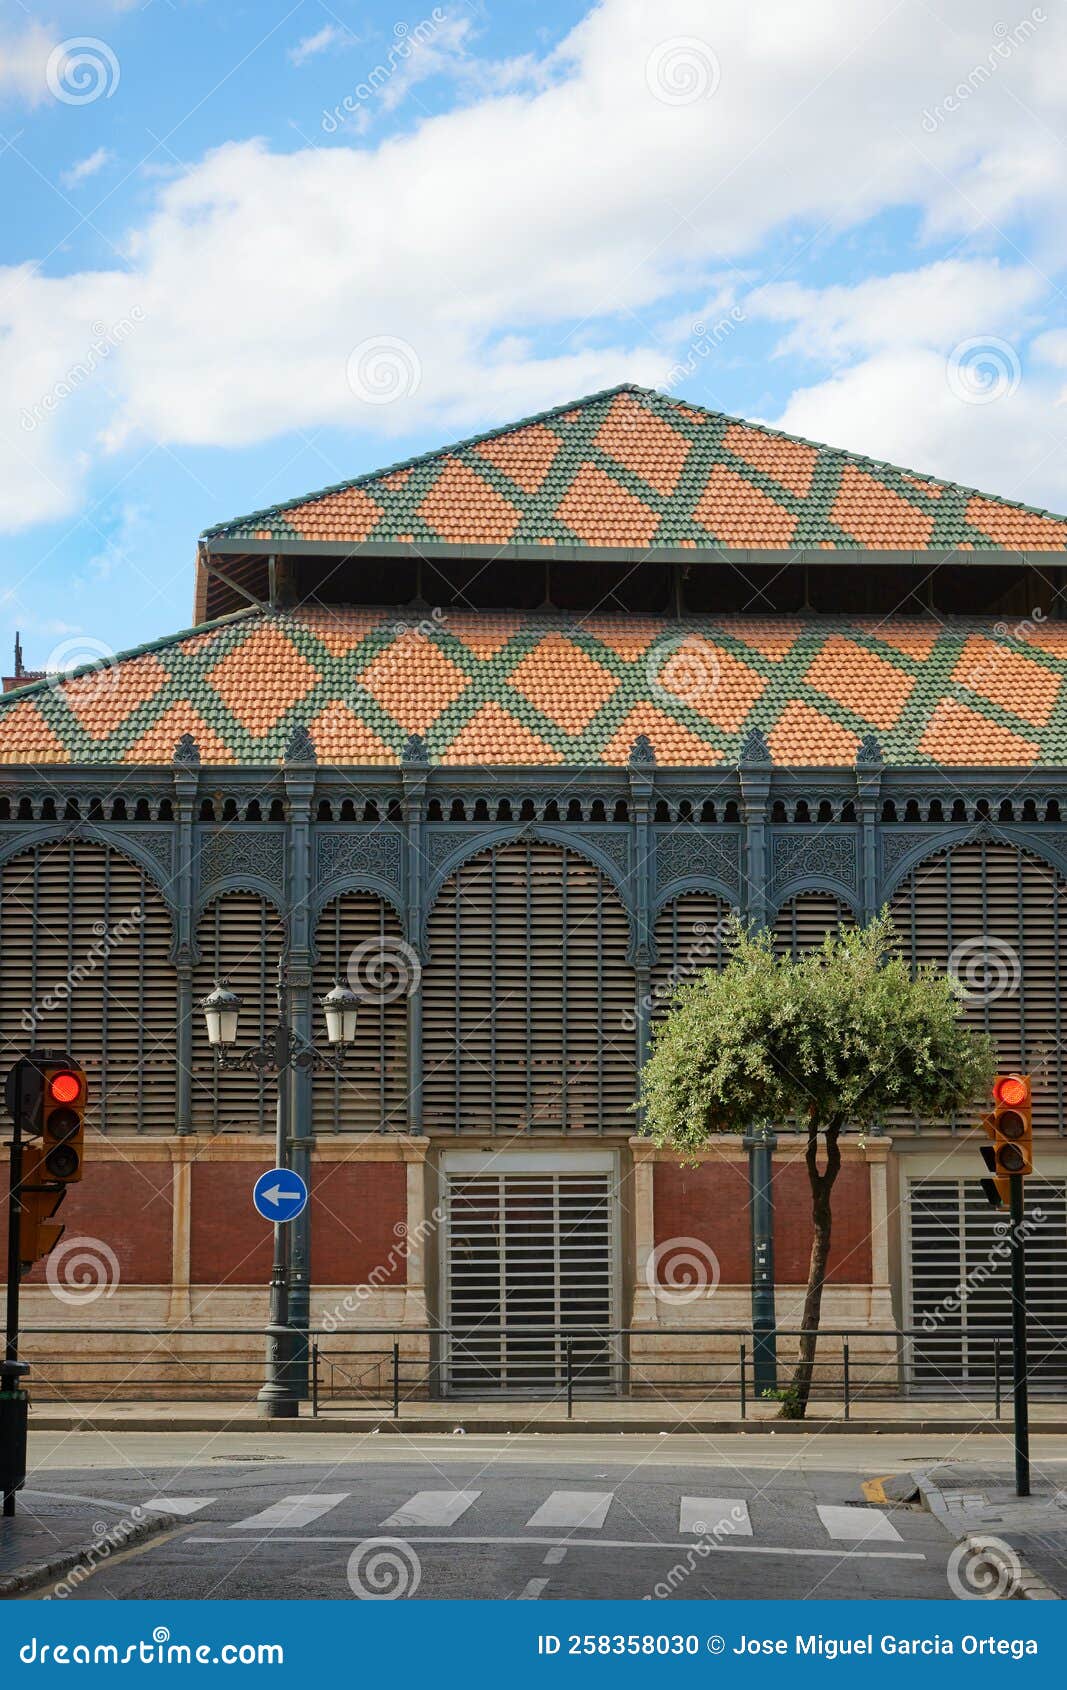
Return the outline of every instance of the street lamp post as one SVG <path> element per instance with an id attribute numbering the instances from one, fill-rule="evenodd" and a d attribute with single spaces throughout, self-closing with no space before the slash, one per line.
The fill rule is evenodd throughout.
<path id="1" fill-rule="evenodd" d="M 201 1003 L 209 1044 L 219 1067 L 278 1073 L 276 1120 L 276 1165 L 281 1170 L 290 1168 L 289 1099 L 289 1075 L 294 1068 L 340 1072 L 354 1039 L 359 1001 L 353 992 L 337 983 L 321 1001 L 331 1051 L 328 1055 L 294 1038 L 288 1017 L 286 966 L 279 960 L 277 979 L 277 1022 L 261 1044 L 235 1051 L 241 998 L 219 982 Z M 289 1222 L 276 1221 L 270 1286 L 265 1383 L 257 1395 L 264 1415 L 289 1419 L 298 1415 L 301 1392 L 296 1375 L 293 1328 L 289 1325 Z"/>

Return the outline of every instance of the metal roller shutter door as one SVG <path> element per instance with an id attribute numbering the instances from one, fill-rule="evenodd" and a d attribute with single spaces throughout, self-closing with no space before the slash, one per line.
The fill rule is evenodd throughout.
<path id="1" fill-rule="evenodd" d="M 1010 1268 L 1007 1242 L 1010 1224 L 1005 1214 L 989 1206 L 976 1179 L 929 1178 L 908 1181 L 907 1212 L 909 1242 L 907 1325 L 918 1333 L 910 1342 L 911 1379 L 916 1389 L 928 1394 L 974 1386 L 991 1393 L 994 1379 L 994 1334 L 1001 1334 L 1001 1373 L 1004 1392 L 1010 1391 Z M 1031 1178 L 1026 1181 L 1027 1302 L 1030 1311 L 1029 1374 L 1033 1388 L 1050 1390 L 1067 1382 L 1067 1307 L 1062 1290 L 1067 1278 L 1067 1180 Z"/>
<path id="2" fill-rule="evenodd" d="M 611 1390 L 617 1379 L 609 1340 L 581 1334 L 581 1329 L 610 1327 L 615 1323 L 617 1254 L 613 1173 L 532 1172 L 455 1175 L 446 1178 L 444 1248 L 445 1324 L 453 1334 L 445 1355 L 444 1386 L 449 1395 L 477 1395 L 492 1392 L 543 1394 L 565 1388 L 565 1338 L 554 1333 L 573 1329 L 573 1367 L 582 1392 Z"/>

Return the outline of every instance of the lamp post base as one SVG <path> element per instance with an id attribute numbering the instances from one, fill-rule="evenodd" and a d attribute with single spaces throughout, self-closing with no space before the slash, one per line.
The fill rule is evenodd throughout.
<path id="1" fill-rule="evenodd" d="M 299 1403 L 295 1393 L 292 1375 L 292 1346 L 295 1335 L 288 1325 L 272 1321 L 266 1329 L 267 1346 L 265 1380 L 256 1397 L 262 1415 L 273 1418 L 296 1418 L 299 1413 Z"/>

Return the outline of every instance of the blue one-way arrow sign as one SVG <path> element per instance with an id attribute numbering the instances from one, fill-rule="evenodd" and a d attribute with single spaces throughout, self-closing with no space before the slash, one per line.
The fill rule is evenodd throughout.
<path id="1" fill-rule="evenodd" d="M 254 1205 L 259 1214 L 269 1221 L 284 1222 L 294 1219 L 304 1208 L 308 1199 L 308 1188 L 302 1177 L 291 1170 L 275 1168 L 261 1175 L 254 1185 L 252 1196 Z"/>

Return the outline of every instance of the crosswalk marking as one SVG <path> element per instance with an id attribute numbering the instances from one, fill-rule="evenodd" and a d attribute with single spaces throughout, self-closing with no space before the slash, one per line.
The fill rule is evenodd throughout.
<path id="1" fill-rule="evenodd" d="M 552 1492 L 526 1523 L 527 1527 L 600 1529 L 604 1524 L 614 1493 L 557 1490 Z"/>
<path id="2" fill-rule="evenodd" d="M 747 1504 L 744 1500 L 682 1496 L 680 1501 L 679 1532 L 710 1536 L 714 1538 L 739 1535 L 752 1537 L 752 1526 Z"/>
<path id="3" fill-rule="evenodd" d="M 545 1577 L 531 1579 L 519 1594 L 519 1600 L 538 1600 L 549 1581 Z"/>
<path id="4" fill-rule="evenodd" d="M 415 1494 L 401 1507 L 381 1523 L 384 1527 L 449 1526 L 460 1518 L 481 1494 L 481 1490 L 425 1490 Z"/>
<path id="5" fill-rule="evenodd" d="M 261 1512 L 233 1524 L 230 1529 L 300 1527 L 311 1523 L 345 1500 L 349 1493 L 312 1493 L 287 1497 L 271 1505 Z"/>
<path id="6" fill-rule="evenodd" d="M 143 1508 L 185 1516 L 189 1516 L 199 1511 L 217 1499 L 216 1497 L 192 1497 L 182 1496 L 174 1497 L 156 1496 L 145 1503 Z"/>
<path id="7" fill-rule="evenodd" d="M 871 1540 L 902 1541 L 901 1535 L 885 1514 L 879 1509 L 846 1506 L 824 1505 L 818 1504 L 817 1511 L 821 1521 L 829 1535 L 837 1540 L 860 1542 Z"/>

